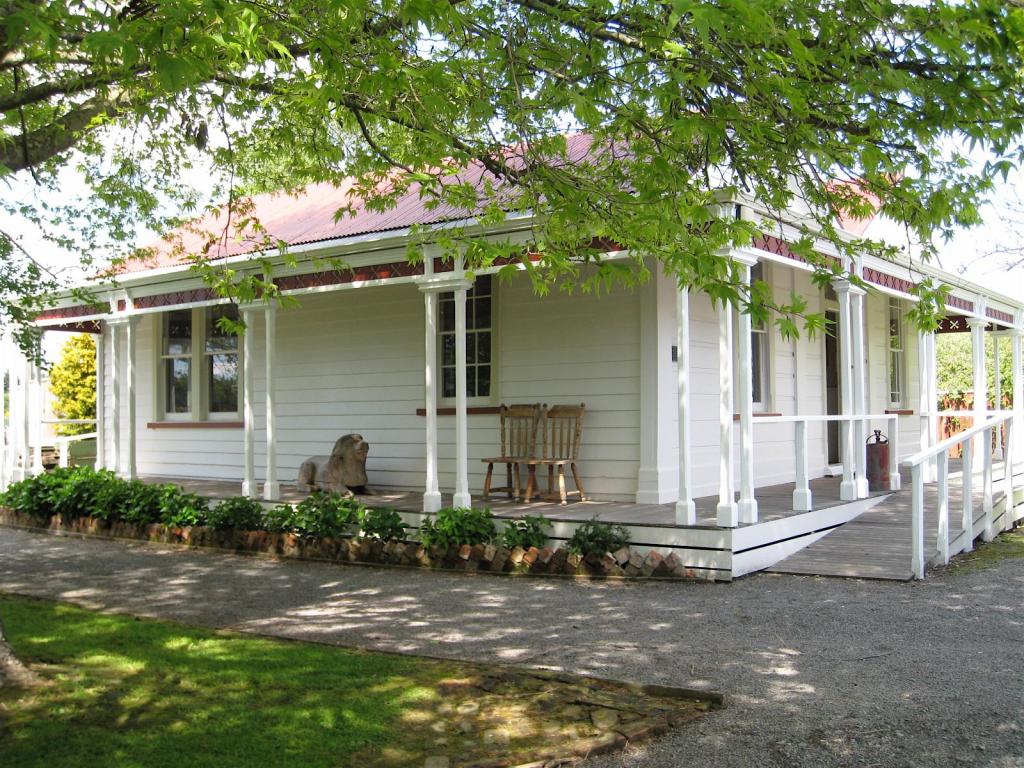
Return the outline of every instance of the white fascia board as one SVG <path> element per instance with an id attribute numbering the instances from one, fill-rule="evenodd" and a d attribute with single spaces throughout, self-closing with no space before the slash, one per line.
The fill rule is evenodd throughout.
<path id="1" fill-rule="evenodd" d="M 274 265 L 276 275 L 302 274 L 310 270 L 301 266 L 291 269 L 282 267 L 286 259 L 298 256 L 329 259 L 344 258 L 353 253 L 360 254 L 346 263 L 354 267 L 380 262 L 380 251 L 393 250 L 400 255 L 391 260 L 404 260 L 404 252 L 410 236 L 410 228 L 405 228 L 292 246 L 288 250 L 288 256 L 257 251 L 214 260 L 227 267 L 268 260 Z M 88 287 L 99 297 L 108 297 L 127 288 L 135 288 L 133 295 L 138 297 L 176 290 L 188 290 L 205 286 L 203 281 L 192 274 L 190 265 L 177 265 L 124 274 L 113 279 L 105 278 Z M 478 232 L 496 237 L 528 230 L 535 222 L 530 214 L 509 215 L 501 227 L 487 228 L 481 227 L 475 218 L 442 223 L 430 226 L 429 230 L 440 231 L 461 228 L 475 228 Z M 57 306 L 68 306 L 76 302 L 66 293 L 57 297 Z M 260 269 L 258 263 L 254 263 L 253 271 Z"/>

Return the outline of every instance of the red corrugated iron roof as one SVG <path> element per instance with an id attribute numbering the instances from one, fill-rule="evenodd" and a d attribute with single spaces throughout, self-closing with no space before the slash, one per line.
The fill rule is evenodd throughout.
<path id="1" fill-rule="evenodd" d="M 220 258 L 258 251 L 268 243 L 280 241 L 292 246 L 408 228 L 417 225 L 431 225 L 471 218 L 481 213 L 485 204 L 492 201 L 485 197 L 484 187 L 487 179 L 499 189 L 503 184 L 478 162 L 472 162 L 462 171 L 447 179 L 447 183 L 468 183 L 478 190 L 478 205 L 472 209 L 456 207 L 445 203 L 433 205 L 419 184 L 414 184 L 386 211 L 370 211 L 356 192 L 354 179 L 347 179 L 339 185 L 323 183 L 312 185 L 295 194 L 278 193 L 258 195 L 251 199 L 252 208 L 233 218 L 237 221 L 257 220 L 262 231 L 257 233 L 254 227 L 240 227 L 234 222 L 229 229 L 227 214 L 223 211 L 205 216 L 174 232 L 148 248 L 150 255 L 144 259 L 131 259 L 122 266 L 120 272 L 138 272 L 188 263 L 190 254 L 203 255 L 207 258 Z M 567 137 L 569 162 L 575 162 L 585 157 L 591 149 L 591 138 L 586 135 L 578 134 Z M 513 166 L 521 165 L 522 161 L 511 148 L 506 159 Z"/>

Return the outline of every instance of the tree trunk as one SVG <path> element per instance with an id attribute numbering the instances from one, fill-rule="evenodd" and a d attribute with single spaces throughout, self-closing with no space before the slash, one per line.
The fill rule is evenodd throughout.
<path id="1" fill-rule="evenodd" d="M 6 637 L 2 620 L 0 618 L 0 688 L 11 687 L 30 687 L 38 682 L 38 677 L 17 658 Z"/>

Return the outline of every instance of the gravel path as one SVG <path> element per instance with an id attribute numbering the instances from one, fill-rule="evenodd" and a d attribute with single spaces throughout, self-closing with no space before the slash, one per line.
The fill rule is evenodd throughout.
<path id="1" fill-rule="evenodd" d="M 758 575 L 729 584 L 665 583 L 614 584 L 445 574 L 272 560 L 141 544 L 61 537 L 0 528 L 0 590 L 70 601 L 90 607 L 332 643 L 489 662 L 498 661 L 565 669 L 615 678 L 714 689 L 729 695 L 729 707 L 657 742 L 587 764 L 595 767 L 625 766 L 979 766 L 1024 768 L 1024 560 L 1008 560 L 982 573 L 940 575 L 922 583 L 890 583 Z"/>

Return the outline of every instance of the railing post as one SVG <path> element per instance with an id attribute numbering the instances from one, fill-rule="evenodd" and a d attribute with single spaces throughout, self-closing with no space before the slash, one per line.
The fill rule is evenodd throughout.
<path id="1" fill-rule="evenodd" d="M 900 445 L 899 432 L 899 416 L 893 415 L 890 421 L 891 425 L 889 442 L 890 458 L 890 491 L 896 491 L 900 490 L 902 486 L 902 480 L 899 468 L 899 449 Z"/>
<path id="2" fill-rule="evenodd" d="M 1009 530 L 1013 527 L 1014 517 L 1014 487 L 1012 461 L 1012 451 L 1014 438 L 1011 419 L 1007 419 L 1004 423 L 1005 434 L 1004 485 L 1005 504 L 1003 530 Z"/>
<path id="3" fill-rule="evenodd" d="M 924 579 L 924 532 L 923 517 L 924 483 L 922 473 L 922 465 L 919 463 L 912 466 L 912 577 L 918 579 Z"/>
<path id="4" fill-rule="evenodd" d="M 809 485 L 808 452 L 807 421 L 803 420 L 795 422 L 795 438 L 796 474 L 792 505 L 794 511 L 812 511 L 812 494 Z"/>
<path id="5" fill-rule="evenodd" d="M 69 463 L 70 441 L 66 441 L 62 442 L 57 442 L 58 454 L 58 466 L 61 468 L 69 468 Z"/>
<path id="6" fill-rule="evenodd" d="M 949 500 L 948 477 L 948 449 L 941 452 L 937 458 L 937 511 L 938 519 L 936 545 L 936 550 L 942 565 L 948 564 L 950 555 L 949 540 Z"/>
<path id="7" fill-rule="evenodd" d="M 973 482 L 972 459 L 972 441 L 969 439 L 962 442 L 963 452 L 962 457 L 962 523 L 965 539 L 962 551 L 968 552 L 973 550 Z"/>
<path id="8" fill-rule="evenodd" d="M 993 488 L 991 444 L 992 436 L 992 428 L 983 430 L 980 448 L 982 454 L 983 486 L 983 509 L 985 517 L 985 525 L 983 535 L 983 540 L 989 542 L 993 540 L 995 536 L 993 514 Z"/>

